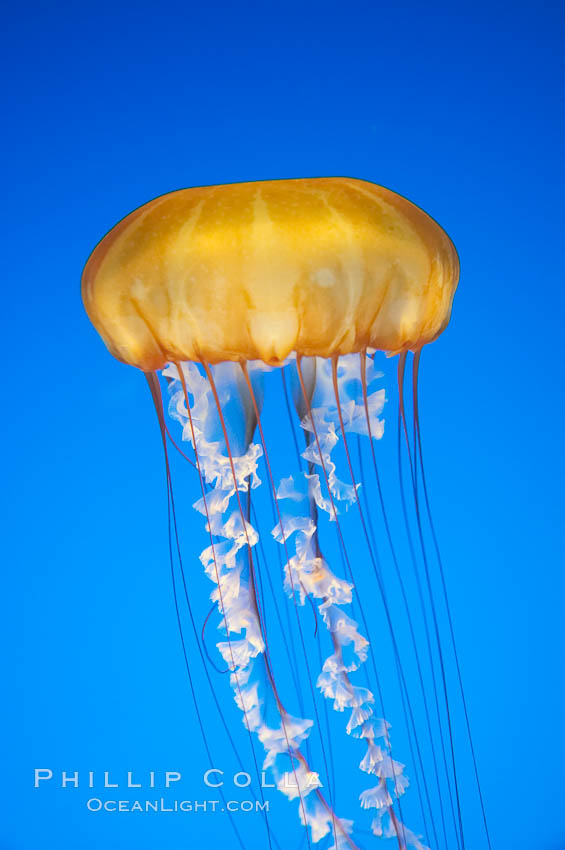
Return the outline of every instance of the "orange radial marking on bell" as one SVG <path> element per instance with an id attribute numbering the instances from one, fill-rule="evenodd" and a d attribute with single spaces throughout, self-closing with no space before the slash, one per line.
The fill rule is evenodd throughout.
<path id="1" fill-rule="evenodd" d="M 185 189 L 159 197 L 131 213 L 103 238 L 87 261 L 82 280 L 83 299 L 89 317 L 114 356 L 145 371 L 159 370 L 169 361 L 199 360 L 212 363 L 256 359 L 278 365 L 290 354 L 327 357 L 357 352 L 369 347 L 396 353 L 419 348 L 437 337 L 447 325 L 459 272 L 458 256 L 450 239 L 438 224 L 412 202 L 381 186 L 351 178 L 330 177 L 271 181 Z"/>

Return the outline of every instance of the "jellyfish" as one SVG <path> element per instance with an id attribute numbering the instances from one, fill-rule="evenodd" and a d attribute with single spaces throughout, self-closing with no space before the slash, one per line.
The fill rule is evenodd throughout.
<path id="1" fill-rule="evenodd" d="M 178 597 L 188 604 L 198 651 L 207 676 L 225 672 L 252 748 L 257 773 L 268 772 L 280 792 L 295 806 L 308 845 L 347 850 L 368 846 L 366 836 L 393 839 L 400 850 L 465 847 L 439 618 L 431 589 L 429 552 L 424 545 L 424 520 L 436 543 L 425 480 L 418 411 L 418 371 L 422 347 L 436 340 L 448 324 L 459 273 L 458 257 L 450 238 L 430 216 L 399 194 L 364 180 L 331 177 L 254 182 L 184 189 L 160 196 L 127 215 L 97 245 L 83 270 L 82 293 L 87 314 L 113 356 L 145 373 L 156 410 L 165 458 L 169 514 L 169 539 L 176 610 L 189 677 L 196 653 L 187 649 Z M 398 355 L 398 447 L 405 455 L 400 477 L 403 511 L 413 495 L 411 550 L 422 542 L 418 586 L 427 639 L 417 637 L 380 480 L 378 455 L 384 433 L 386 394 L 377 360 Z M 210 612 L 201 631 L 194 622 L 186 557 L 182 557 L 170 461 L 171 451 L 187 460 L 206 539 L 198 560 L 212 584 Z M 398 683 L 420 803 L 418 828 L 407 821 L 402 806 L 411 781 L 401 757 L 394 750 L 381 679 L 385 634 Z M 351 767 L 368 776 L 354 820 L 336 806 L 328 706 L 343 718 L 343 731 L 352 738 Z M 391 551 L 393 576 L 400 584 L 409 640 L 400 641 L 398 617 L 388 604 L 390 579 L 377 552 L 380 535 Z M 380 606 L 377 625 L 374 596 L 357 590 L 360 573 L 372 573 Z M 416 691 L 424 701 L 425 747 L 412 709 Z M 205 646 L 209 618 L 217 619 L 216 658 Z M 407 358 L 413 365 L 411 405 L 403 398 Z M 413 653 L 418 688 L 408 681 L 403 655 Z M 285 611 L 269 602 L 275 587 L 284 591 Z M 368 496 L 364 475 L 371 467 L 377 485 Z M 356 514 L 356 540 L 347 540 L 347 521 Z M 282 846 L 266 822 L 266 847 Z M 279 646 L 289 655 L 281 673 Z M 381 509 L 384 520 L 376 532 L 375 515 Z M 233 824 L 238 843 L 245 848 L 245 839 Z M 329 557 L 329 533 L 337 537 Z"/>

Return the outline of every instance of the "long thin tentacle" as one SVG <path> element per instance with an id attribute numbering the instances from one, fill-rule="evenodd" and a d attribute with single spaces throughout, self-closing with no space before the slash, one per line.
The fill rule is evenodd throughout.
<path id="1" fill-rule="evenodd" d="M 409 457 L 415 503 L 416 520 L 429 599 L 440 666 L 441 678 L 448 728 L 451 758 L 454 782 L 458 822 L 462 850 L 465 850 L 465 842 L 458 777 L 457 772 L 450 705 L 440 632 L 429 567 L 424 540 L 420 513 L 415 484 L 414 469 L 405 412 L 403 386 L 406 355 L 404 352 L 399 358 L 398 375 L 400 414 Z"/>
<path id="2" fill-rule="evenodd" d="M 464 713 L 467 733 L 469 741 L 484 826 L 489 850 L 492 850 L 491 842 L 487 819 L 470 722 L 456 642 L 455 633 L 443 564 L 430 506 L 424 466 L 419 412 L 418 389 L 418 382 L 421 348 L 414 354 L 413 365 L 413 410 L 415 429 L 415 437 L 421 474 L 422 487 L 427 515 L 438 564 L 444 601 L 447 613 L 448 623 Z"/>
<path id="3" fill-rule="evenodd" d="M 350 578 L 355 586 L 355 582 L 351 566 L 347 553 L 336 506 L 330 486 L 328 473 L 325 464 L 315 421 L 312 411 L 310 399 L 307 393 L 301 366 L 301 358 L 297 356 L 297 372 L 306 408 L 313 432 L 330 500 L 332 512 L 336 526 L 338 536 L 342 546 Z M 372 662 L 381 706 L 384 717 L 385 715 L 384 700 L 379 677 L 373 656 L 371 655 Z M 367 635 L 369 635 L 368 622 L 364 612 L 364 609 L 359 598 L 359 605 L 364 626 Z M 401 840 L 405 843 L 399 831 L 397 831 L 397 837 L 401 850 L 403 850 Z M 391 627 L 391 632 L 393 643 L 395 642 Z"/>
<path id="4" fill-rule="evenodd" d="M 185 379 L 182 369 L 178 363 L 176 365 L 180 381 L 182 385 L 188 416 L 201 488 L 202 496 L 206 514 L 208 526 L 210 530 L 210 538 L 219 593 L 220 608 L 224 621 L 234 675 L 241 705 L 244 713 L 245 723 L 248 732 L 255 770 L 258 780 L 262 802 L 264 802 L 259 770 L 258 766 L 250 727 L 238 677 L 231 644 L 229 626 L 223 601 L 215 550 L 215 546 L 212 533 L 204 483 L 198 451 L 194 427 Z M 265 825 L 269 844 L 272 848 L 271 830 L 265 813 Z"/>
<path id="5" fill-rule="evenodd" d="M 286 739 L 293 772 L 303 814 L 304 823 L 307 824 L 306 811 L 302 791 L 294 764 L 293 753 L 305 768 L 309 770 L 307 763 L 299 750 L 292 751 L 285 721 L 286 712 L 280 698 L 275 684 L 271 662 L 269 656 L 268 645 L 265 649 L 265 659 L 267 672 L 273 693 L 278 706 L 283 730 Z M 207 363 L 203 363 L 204 368 L 215 400 L 229 459 L 237 499 L 246 535 L 251 569 L 253 568 L 253 562 L 250 543 L 241 504 L 233 460 L 224 418 L 211 369 Z M 333 818 L 333 812 L 317 789 L 316 794 Z M 344 837 L 348 842 L 353 850 L 355 850 L 355 846 L 345 831 L 341 829 Z M 260 619 L 261 615 L 257 607 L 257 615 Z M 257 600 L 255 595 L 255 605 L 257 606 Z M 308 839 L 309 847 L 311 841 Z"/>
<path id="6" fill-rule="evenodd" d="M 444 843 L 447 849 L 447 834 L 434 739 L 419 650 L 404 579 L 400 567 L 393 540 L 384 499 L 383 491 L 378 468 L 369 411 L 366 372 L 366 352 L 360 352 L 360 369 L 364 409 L 369 439 L 372 460 L 385 530 L 391 552 L 395 573 L 400 589 L 409 629 L 423 701 L 424 709 L 434 768 Z"/>
<path id="7" fill-rule="evenodd" d="M 242 361 L 241 366 L 245 378 L 252 402 L 255 414 L 268 473 L 269 480 L 286 557 L 288 562 L 290 558 L 274 481 L 259 411 L 246 363 Z M 308 679 L 319 732 L 326 775 L 330 784 L 330 777 L 326 752 L 320 722 L 312 677 L 310 669 L 302 627 L 300 620 L 292 571 L 289 571 L 293 600 L 302 649 L 306 666 Z M 332 808 L 332 819 L 335 839 L 337 845 L 336 825 L 335 816 L 333 812 L 333 800 L 330 800 Z"/>
<path id="8" fill-rule="evenodd" d="M 157 376 L 153 373 L 145 373 L 151 393 L 158 419 L 164 452 L 167 488 L 168 518 L 168 537 L 172 584 L 176 616 L 184 660 L 199 727 L 210 765 L 213 764 L 210 748 L 205 731 L 192 676 L 180 613 L 174 568 L 173 547 L 171 528 L 171 519 L 174 523 L 176 532 L 176 514 L 174 504 L 174 499 L 167 447 L 165 422 L 163 412 L 161 392 Z M 226 803 L 224 792 L 220 788 L 220 793 L 232 827 L 242 850 L 245 850 L 245 846 Z"/>

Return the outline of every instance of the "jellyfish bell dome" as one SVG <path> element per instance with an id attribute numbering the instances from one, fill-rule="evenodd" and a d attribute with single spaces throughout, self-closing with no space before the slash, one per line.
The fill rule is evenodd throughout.
<path id="1" fill-rule="evenodd" d="M 394 353 L 416 350 L 435 339 L 447 325 L 459 272 L 457 253 L 449 237 L 435 221 L 413 203 L 385 188 L 359 179 L 332 177 L 254 182 L 183 189 L 158 197 L 129 214 L 100 241 L 88 260 L 82 278 L 82 296 L 89 317 L 114 356 L 147 372 L 159 370 L 172 361 L 203 361 L 214 364 L 224 361 L 259 360 L 271 365 L 281 364 L 291 354 L 325 357 L 352 353 L 372 348 Z"/>

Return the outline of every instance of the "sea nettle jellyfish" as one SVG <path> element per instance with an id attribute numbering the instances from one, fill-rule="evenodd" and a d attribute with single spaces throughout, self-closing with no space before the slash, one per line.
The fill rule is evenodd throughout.
<path id="1" fill-rule="evenodd" d="M 267 771 L 280 791 L 296 804 L 308 846 L 322 841 L 333 850 L 366 846 L 372 835 L 394 839 L 399 848 L 466 847 L 452 728 L 452 704 L 444 662 L 446 647 L 456 662 L 459 706 L 463 695 L 439 552 L 433 553 L 443 609 L 435 597 L 425 538 L 435 541 L 423 468 L 417 398 L 418 368 L 422 347 L 436 340 L 448 323 L 459 271 L 457 252 L 445 232 L 422 210 L 392 191 L 358 179 L 316 178 L 202 187 L 172 192 L 145 204 L 117 224 L 96 247 L 83 271 L 82 292 L 87 313 L 113 356 L 145 373 L 158 416 L 166 462 L 171 560 L 176 607 L 188 673 L 197 655 L 187 645 L 184 620 L 190 621 L 221 723 L 226 724 L 215 671 L 226 673 L 251 743 L 257 774 Z M 182 560 L 170 465 L 171 446 L 191 464 L 201 492 L 193 507 L 203 516 L 208 542 L 199 559 L 212 583 L 213 608 L 202 627 L 193 617 L 189 569 Z M 404 455 L 399 494 L 417 590 L 415 601 L 407 589 L 406 565 L 399 558 L 379 472 L 385 393 L 375 361 L 377 351 L 398 356 L 398 430 L 391 449 Z M 340 769 L 336 769 L 334 727 L 325 699 L 341 714 L 350 742 L 351 771 L 358 765 L 368 778 L 356 824 L 338 811 L 336 779 L 348 757 L 340 747 Z M 393 755 L 383 676 L 386 656 L 396 678 L 409 752 Z M 206 646 L 205 625 L 216 608 L 220 635 L 215 659 Z M 415 787 L 414 823 L 406 815 L 409 780 L 402 757 L 410 761 Z M 271 830 L 265 818 L 265 846 L 289 848 L 291 839 Z M 412 351 L 411 403 L 404 403 L 404 366 Z M 400 591 L 402 618 L 389 602 L 391 581 Z M 355 585 L 371 575 L 372 591 L 359 593 Z M 197 716 L 211 762 L 212 754 L 200 711 Z M 162 389 L 170 395 L 167 425 Z M 238 843 L 245 848 L 245 838 L 232 821 Z M 355 517 L 353 541 L 347 532 L 352 513 Z M 388 550 L 386 571 L 378 547 Z M 406 655 L 416 680 L 409 682 Z M 373 489 L 363 486 L 369 469 Z M 265 755 L 257 757 L 257 738 Z"/>

